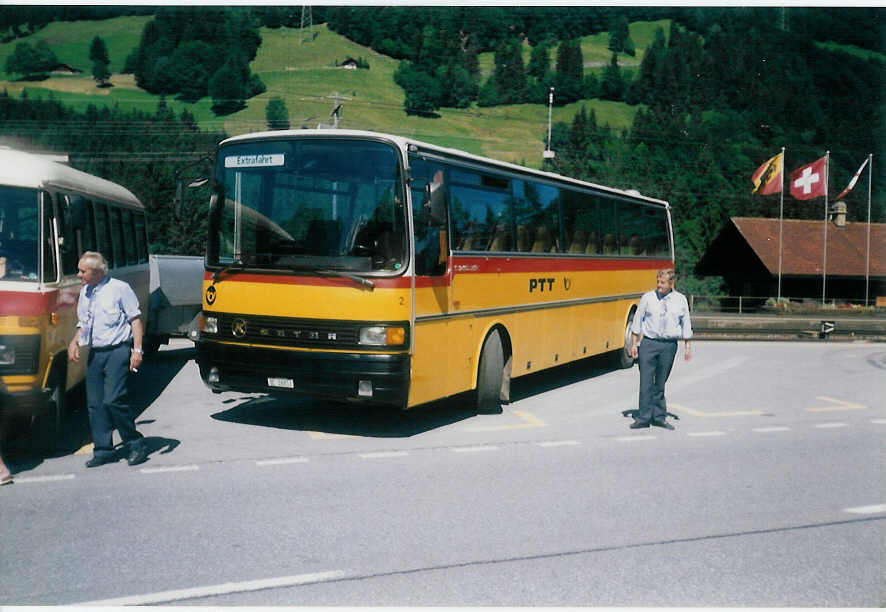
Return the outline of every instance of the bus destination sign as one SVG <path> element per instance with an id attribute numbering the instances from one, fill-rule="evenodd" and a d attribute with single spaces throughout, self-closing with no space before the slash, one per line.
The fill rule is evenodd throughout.
<path id="1" fill-rule="evenodd" d="M 267 167 L 283 166 L 285 161 L 285 156 L 282 152 L 277 154 L 262 154 L 240 155 L 225 156 L 225 168 L 244 168 Z"/>

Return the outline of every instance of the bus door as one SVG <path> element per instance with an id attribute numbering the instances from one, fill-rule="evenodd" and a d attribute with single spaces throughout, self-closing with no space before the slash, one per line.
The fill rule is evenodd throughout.
<path id="1" fill-rule="evenodd" d="M 410 158 L 411 170 L 411 192 L 414 240 L 414 286 L 413 297 L 415 318 L 409 407 L 448 394 L 453 382 L 450 372 L 453 353 L 448 334 L 448 318 L 451 308 L 451 276 L 449 270 L 449 249 L 445 178 L 444 166 L 440 163 L 415 156 Z"/>

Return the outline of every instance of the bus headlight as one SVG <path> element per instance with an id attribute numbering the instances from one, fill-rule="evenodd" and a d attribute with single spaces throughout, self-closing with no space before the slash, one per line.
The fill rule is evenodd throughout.
<path id="1" fill-rule="evenodd" d="M 209 334 L 218 334 L 218 318 L 214 316 L 204 316 L 203 321 L 202 332 Z"/>
<path id="2" fill-rule="evenodd" d="M 15 365 L 15 348 L 11 346 L 0 344 L 0 365 Z"/>
<path id="3" fill-rule="evenodd" d="M 377 346 L 401 346 L 405 344 L 406 338 L 406 331 L 404 327 L 396 326 L 373 326 L 360 328 L 359 339 L 359 343 L 364 345 Z"/>

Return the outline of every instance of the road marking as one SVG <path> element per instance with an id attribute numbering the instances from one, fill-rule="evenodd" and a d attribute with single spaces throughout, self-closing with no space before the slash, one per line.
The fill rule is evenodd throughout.
<path id="1" fill-rule="evenodd" d="M 535 443 L 537 446 L 545 448 L 580 445 L 580 442 L 575 440 L 562 440 L 560 441 L 553 441 L 539 442 Z"/>
<path id="2" fill-rule="evenodd" d="M 669 405 L 675 410 L 686 412 L 694 416 L 707 418 L 718 417 L 754 416 L 758 416 L 764 414 L 764 412 L 755 410 L 747 411 L 733 411 L 705 412 L 696 410 L 669 402 Z"/>
<path id="3" fill-rule="evenodd" d="M 359 456 L 366 459 L 385 458 L 404 457 L 410 454 L 406 451 L 382 451 L 380 452 L 373 452 L 361 454 Z"/>
<path id="4" fill-rule="evenodd" d="M 763 433 L 790 431 L 790 428 L 785 426 L 772 426 L 768 427 L 762 427 L 753 429 L 754 432 Z"/>
<path id="5" fill-rule="evenodd" d="M 259 466 L 265 466 L 278 465 L 302 463 L 306 463 L 310 460 L 306 457 L 290 457 L 286 458 L 282 458 L 263 460 L 259 460 L 255 462 Z"/>
<path id="6" fill-rule="evenodd" d="M 14 482 L 17 483 L 22 484 L 61 481 L 75 479 L 75 474 L 61 474 L 59 475 L 38 476 L 28 477 L 22 477 L 14 476 Z"/>
<path id="7" fill-rule="evenodd" d="M 866 410 L 867 406 L 837 399 L 825 396 L 817 396 L 816 399 L 834 404 L 829 406 L 808 408 L 806 410 L 810 412 L 831 412 L 857 410 Z"/>
<path id="8" fill-rule="evenodd" d="M 168 591 L 74 604 L 81 606 L 138 606 L 168 603 L 184 600 L 263 590 L 267 589 L 291 587 L 335 580 L 346 576 L 344 571 L 330 571 L 325 572 L 239 582 L 232 582 L 209 586 Z"/>
<path id="9" fill-rule="evenodd" d="M 837 428 L 846 427 L 847 425 L 846 423 L 838 422 L 833 422 L 831 423 L 822 423 L 814 425 L 815 428 Z"/>
<path id="10" fill-rule="evenodd" d="M 199 470 L 199 466 L 191 464 L 193 465 L 170 466 L 166 467 L 143 468 L 139 471 L 145 474 L 160 473 L 173 472 L 194 471 Z"/>
<path id="11" fill-rule="evenodd" d="M 484 432 L 510 430 L 525 429 L 532 428 L 545 427 L 548 425 L 533 415 L 524 411 L 514 410 L 512 413 L 520 418 L 524 422 L 521 424 L 493 426 L 486 426 L 468 427 L 465 431 L 476 432 Z"/>
<path id="12" fill-rule="evenodd" d="M 722 431 L 709 431 L 707 432 L 698 432 L 688 433 L 687 435 L 691 437 L 703 437 L 722 436 L 727 434 Z"/>
<path id="13" fill-rule="evenodd" d="M 616 441 L 625 442 L 652 440 L 656 439 L 656 436 L 652 435 L 640 435 L 638 436 L 620 436 L 615 438 Z"/>
<path id="14" fill-rule="evenodd" d="M 454 452 L 461 453 L 479 452 L 492 451 L 496 451 L 501 449 L 496 446 L 470 446 L 468 447 L 453 447 L 450 449 Z"/>
<path id="15" fill-rule="evenodd" d="M 886 419 L 872 419 L 870 422 L 873 424 L 886 424 Z"/>
<path id="16" fill-rule="evenodd" d="M 873 514 L 886 512 L 886 504 L 878 504 L 874 505 L 871 505 L 844 509 L 844 512 L 856 514 Z"/>
<path id="17" fill-rule="evenodd" d="M 730 370 L 740 366 L 750 359 L 750 357 L 734 357 L 725 361 L 698 370 L 692 374 L 687 374 L 685 377 L 677 374 L 669 385 L 670 390 L 687 386 L 693 386 L 700 381 L 709 378 L 721 375 Z"/>

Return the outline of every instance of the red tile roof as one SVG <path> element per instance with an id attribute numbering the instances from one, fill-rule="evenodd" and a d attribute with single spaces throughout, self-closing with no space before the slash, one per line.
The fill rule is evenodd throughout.
<path id="1" fill-rule="evenodd" d="M 822 221 L 785 219 L 783 225 L 782 274 L 793 275 L 822 275 L 824 229 Z M 832 221 L 827 227 L 827 275 L 865 277 L 867 246 L 867 222 L 847 222 L 845 227 L 839 228 Z M 772 275 L 778 275 L 779 235 L 779 219 L 732 217 L 732 222 Z M 872 223 L 870 227 L 870 277 L 886 277 L 886 223 Z"/>

